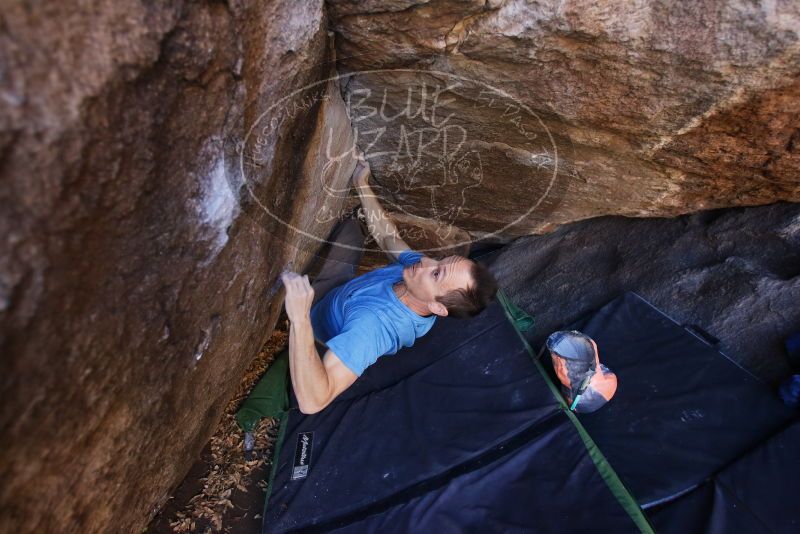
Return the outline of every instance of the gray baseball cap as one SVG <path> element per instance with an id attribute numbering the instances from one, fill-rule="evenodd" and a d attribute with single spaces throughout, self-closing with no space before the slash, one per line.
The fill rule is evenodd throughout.
<path id="1" fill-rule="evenodd" d="M 558 331 L 553 333 L 547 338 L 546 343 L 547 349 L 552 353 L 564 359 L 585 362 L 594 362 L 595 358 L 595 350 L 590 338 L 581 332 L 575 331 Z"/>

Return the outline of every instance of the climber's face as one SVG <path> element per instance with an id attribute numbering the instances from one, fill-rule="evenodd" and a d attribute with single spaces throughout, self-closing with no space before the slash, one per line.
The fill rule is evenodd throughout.
<path id="1" fill-rule="evenodd" d="M 454 255 L 438 260 L 423 255 L 419 263 L 403 268 L 403 278 L 409 293 L 415 298 L 427 304 L 432 313 L 443 316 L 447 315 L 446 307 L 435 299 L 455 290 L 465 289 L 473 283 L 471 272 L 472 261 L 462 256 Z"/>

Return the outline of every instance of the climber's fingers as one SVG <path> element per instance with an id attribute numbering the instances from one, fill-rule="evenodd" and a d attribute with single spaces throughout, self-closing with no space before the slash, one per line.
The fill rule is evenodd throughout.
<path id="1" fill-rule="evenodd" d="M 366 160 L 364 152 L 356 145 L 354 145 L 354 155 L 357 160 L 360 161 L 366 162 Z"/>
<path id="2" fill-rule="evenodd" d="M 290 271 L 287 271 L 281 274 L 281 278 L 285 287 L 286 287 L 287 297 L 291 294 L 296 293 L 297 289 L 298 280 L 300 277 L 298 274 Z"/>
<path id="3" fill-rule="evenodd" d="M 287 288 L 292 284 L 293 284 L 296 279 L 299 275 L 291 271 L 284 271 L 281 275 L 281 279 Z"/>
<path id="4" fill-rule="evenodd" d="M 310 292 L 313 293 L 313 289 L 309 280 L 308 275 L 299 275 L 298 273 L 290 272 L 284 272 L 281 276 L 283 282 L 286 287 L 288 292 L 290 291 L 295 294 L 304 295 Z"/>
<path id="5" fill-rule="evenodd" d="M 353 174 L 351 180 L 354 186 L 359 187 L 369 184 L 370 167 L 368 162 L 360 160 L 357 164 Z"/>
<path id="6" fill-rule="evenodd" d="M 281 276 L 286 288 L 285 306 L 288 317 L 292 322 L 308 316 L 314 297 L 314 290 L 309 282 L 308 275 L 302 275 L 292 272 L 284 272 Z"/>

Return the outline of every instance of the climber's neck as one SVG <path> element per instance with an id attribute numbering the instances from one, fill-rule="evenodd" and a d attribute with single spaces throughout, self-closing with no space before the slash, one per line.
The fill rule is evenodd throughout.
<path id="1" fill-rule="evenodd" d="M 393 290 L 398 299 L 410 309 L 417 314 L 423 317 L 430 316 L 432 313 L 425 302 L 422 301 L 413 296 L 408 290 L 404 281 L 401 280 L 393 285 Z"/>

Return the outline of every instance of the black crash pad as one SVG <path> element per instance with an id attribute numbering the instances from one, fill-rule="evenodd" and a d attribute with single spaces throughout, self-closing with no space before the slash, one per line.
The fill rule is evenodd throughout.
<path id="1" fill-rule="evenodd" d="M 800 423 L 796 421 L 786 429 L 766 441 L 722 471 L 712 479 L 689 493 L 671 502 L 648 511 L 657 532 L 665 534 L 727 534 L 733 532 L 740 534 L 781 534 L 800 531 L 800 511 L 797 506 L 800 486 Z"/>
<path id="2" fill-rule="evenodd" d="M 512 452 L 496 451 L 496 459 L 477 469 L 465 471 L 415 494 L 409 494 L 398 502 L 331 531 L 351 534 L 396 532 L 469 533 L 583 533 L 612 532 L 616 534 L 640 532 L 623 509 L 617 504 L 582 444 L 579 435 L 564 413 L 557 413 L 545 424 L 533 429 L 534 436 L 521 435 L 524 444 L 515 448 L 511 443 Z"/>
<path id="3" fill-rule="evenodd" d="M 793 415 L 767 386 L 715 348 L 674 321 L 634 293 L 627 293 L 605 306 L 588 319 L 572 326 L 593 338 L 599 347 L 600 359 L 618 375 L 618 390 L 613 400 L 596 413 L 578 415 L 581 421 L 620 477 L 643 507 L 672 498 L 693 488 L 787 424 Z"/>
<path id="4" fill-rule="evenodd" d="M 412 346 L 378 360 L 353 386 L 322 412 L 309 417 L 290 409 L 284 439 L 264 517 L 264 533 L 329 531 L 336 528 L 354 532 L 408 532 L 411 524 L 417 531 L 484 532 L 494 526 L 505 532 L 583 532 L 598 528 L 620 533 L 640 531 L 598 472 L 576 429 L 498 303 L 471 320 L 439 318 L 431 331 Z"/>

